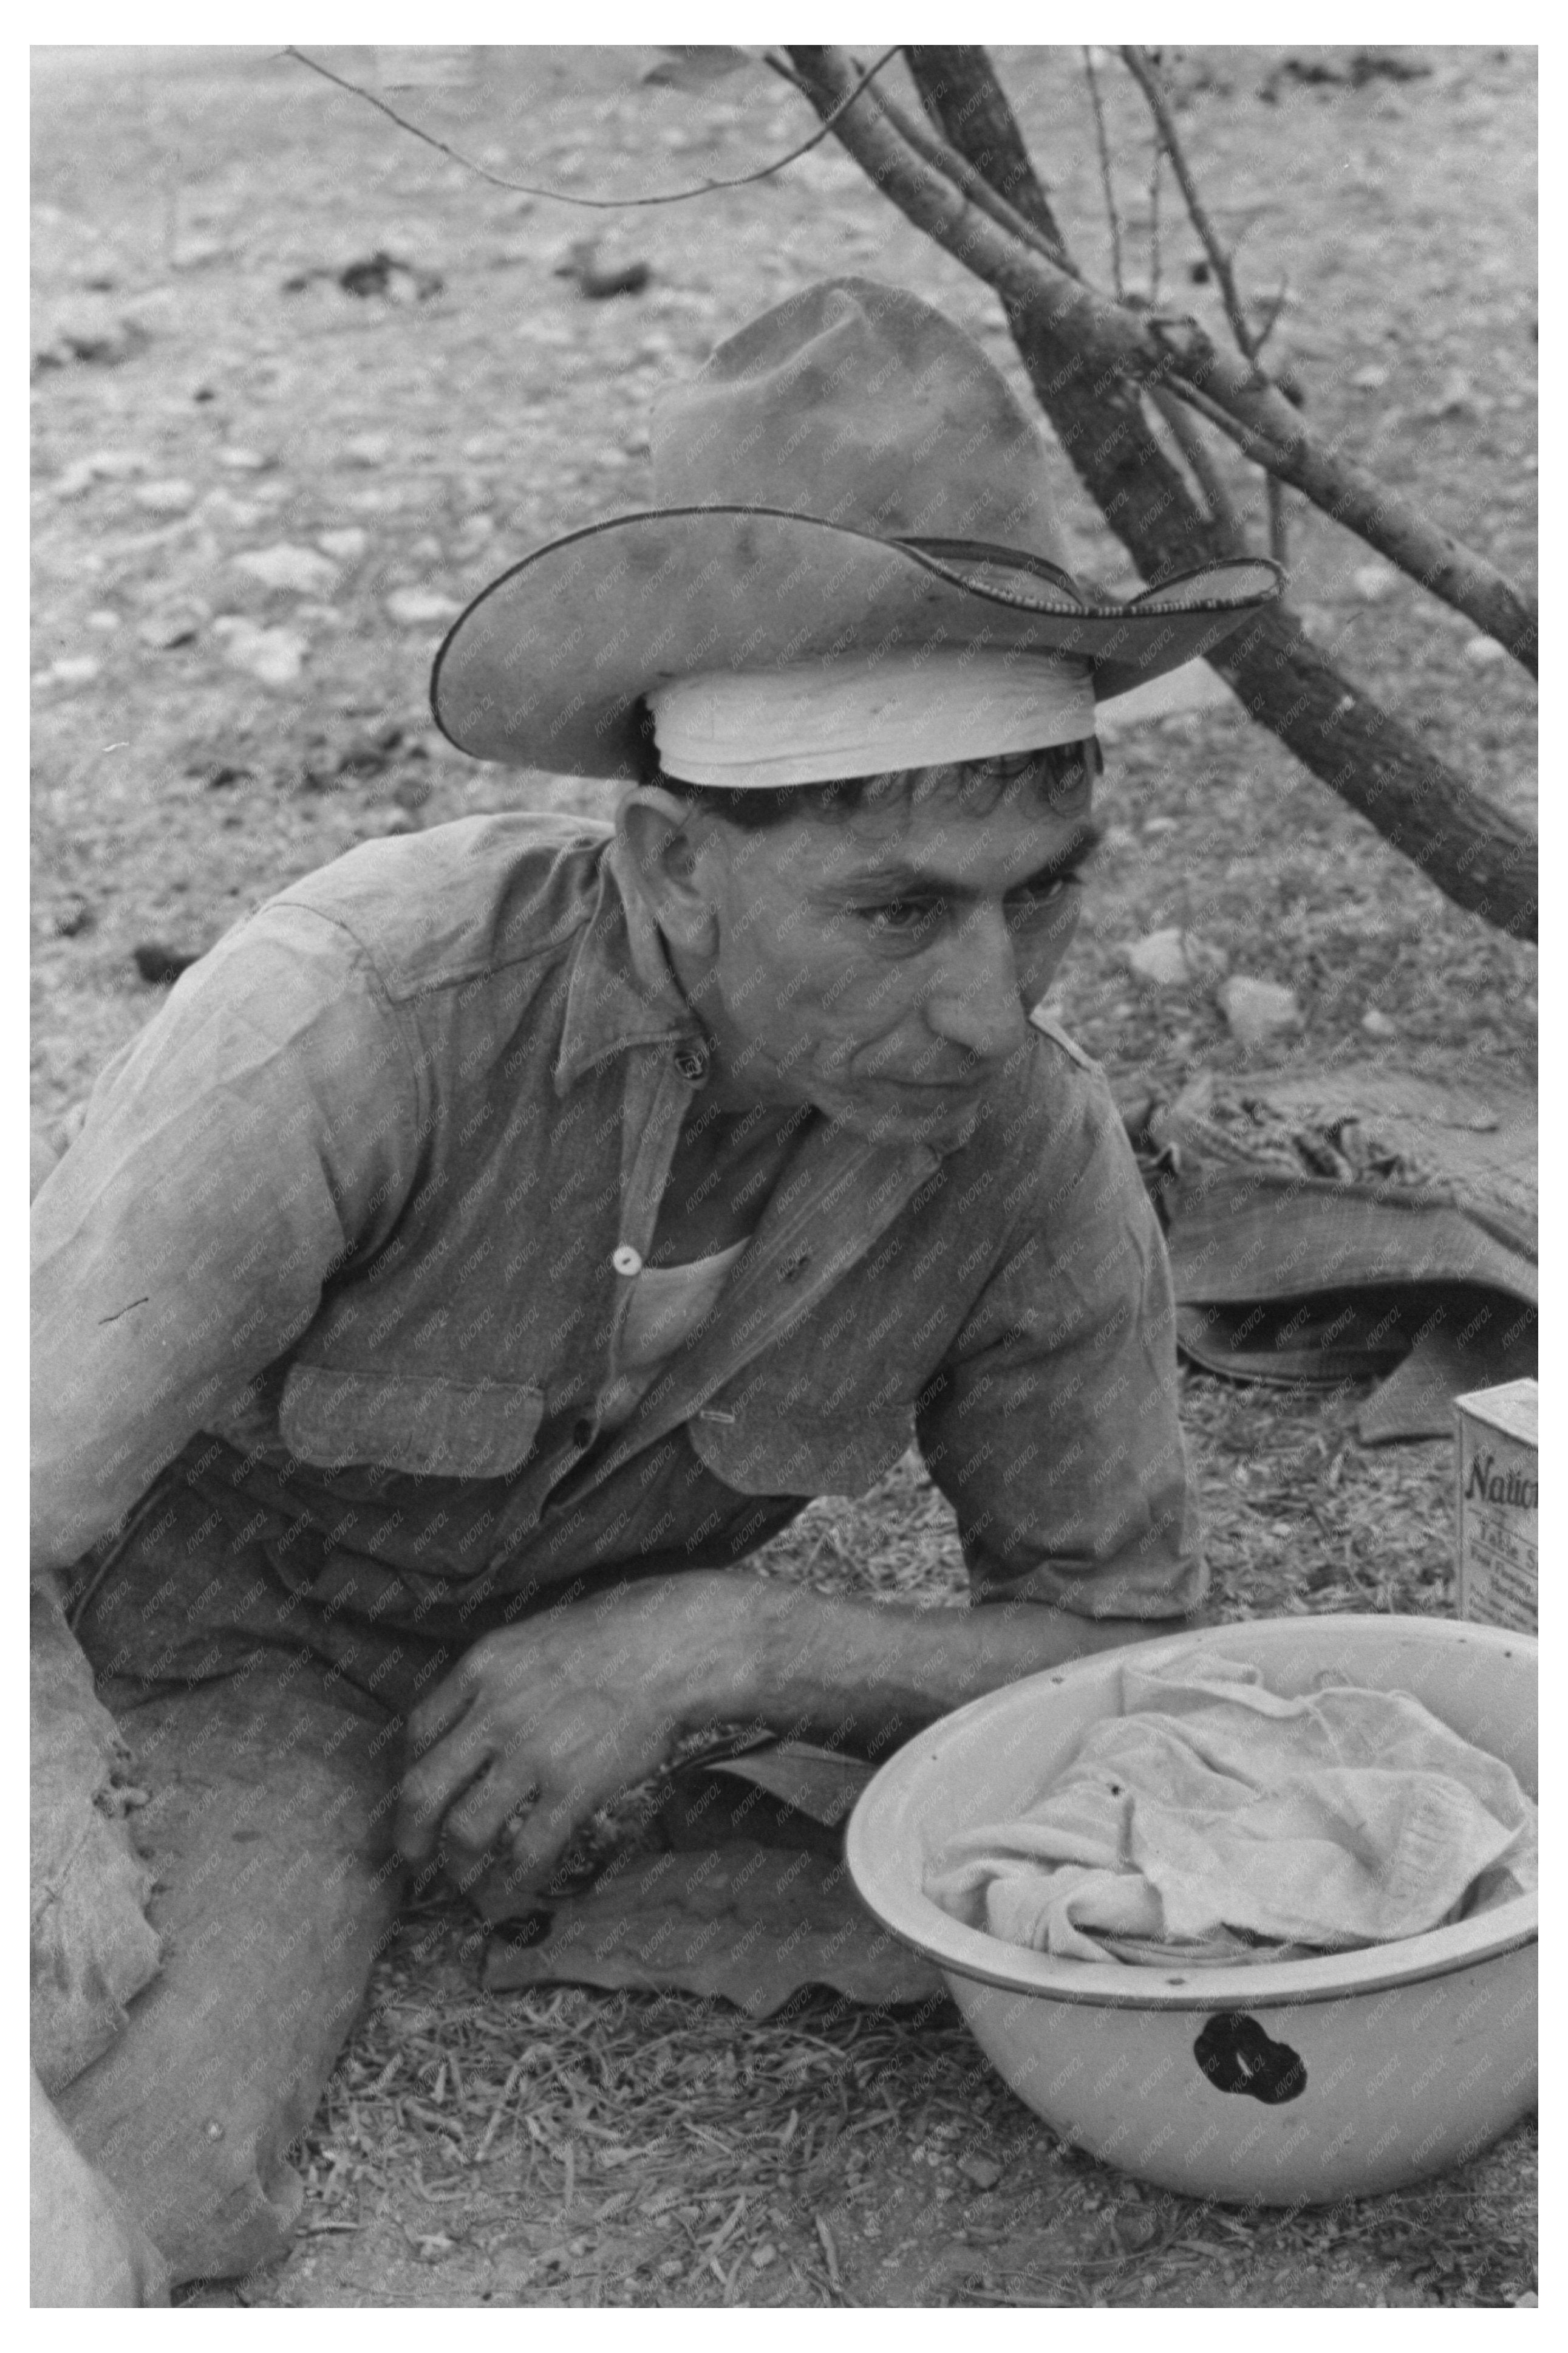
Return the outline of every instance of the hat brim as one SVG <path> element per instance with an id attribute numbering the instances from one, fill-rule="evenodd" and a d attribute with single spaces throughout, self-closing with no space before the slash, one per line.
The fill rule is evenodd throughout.
<path id="1" fill-rule="evenodd" d="M 1270 561 L 1234 558 L 1167 582 L 1124 604 L 1089 602 L 1054 567 L 1008 550 L 890 541 L 812 518 L 768 509 L 706 506 L 627 514 L 555 539 L 491 582 L 455 622 L 435 658 L 430 704 L 441 732 L 470 755 L 565 774 L 610 777 L 634 773 L 638 754 L 635 712 L 638 698 L 668 681 L 708 670 L 764 670 L 876 651 L 975 647 L 1077 657 L 1090 663 L 1097 701 L 1109 700 L 1207 652 L 1283 591 L 1283 573 Z"/>

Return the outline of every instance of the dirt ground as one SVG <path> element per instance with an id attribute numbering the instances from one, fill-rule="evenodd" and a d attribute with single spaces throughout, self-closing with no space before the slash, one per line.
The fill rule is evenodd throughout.
<path id="1" fill-rule="evenodd" d="M 35 51 L 34 1108 L 60 1111 L 161 1002 L 139 966 L 204 951 L 247 906 L 366 837 L 526 801 L 597 808 L 594 789 L 476 766 L 433 733 L 424 687 L 446 615 L 537 540 L 648 498 L 647 399 L 757 309 L 818 276 L 850 271 L 906 282 L 949 309 L 1020 382 L 993 297 L 894 215 L 830 143 L 760 185 L 689 205 L 595 215 L 491 188 L 295 63 L 260 50 Z M 191 2300 L 262 2305 L 1509 2305 L 1535 2284 L 1533 2126 L 1436 2184 L 1331 2211 L 1236 2216 L 1160 2196 L 1062 2147 L 990 2075 L 952 2010 L 879 2014 L 816 1994 L 788 2018 L 753 2025 L 691 1999 L 564 1990 L 484 1996 L 466 1922 L 443 1913 L 408 1921 L 311 2131 L 303 2235 L 273 2274 Z M 1401 51 L 1418 77 L 1351 75 L 1347 55 L 1257 49 L 1174 52 L 1183 131 L 1250 293 L 1287 292 L 1274 340 L 1317 424 L 1517 578 L 1535 576 L 1534 56 L 1523 48 Z M 1176 923 L 1300 998 L 1303 1054 L 1384 1053 L 1415 1069 L 1534 1079 L 1535 955 L 1454 909 L 1234 708 L 1179 711 L 1113 744 L 1103 801 L 1110 826 L 1058 1010 L 1114 1077 L 1162 1085 L 1241 1059 L 1209 987 L 1163 991 L 1131 980 L 1119 944 Z M 1447 1448 L 1360 1449 L 1352 1398 L 1301 1398 L 1186 1377 L 1183 1392 L 1220 1589 L 1235 1614 L 1452 1607 Z M 810 129 L 803 101 L 764 71 L 696 92 L 641 84 L 651 50 L 458 52 L 449 80 L 388 94 L 491 170 L 581 193 L 664 188 L 752 167 Z M 1525 677 L 1467 624 L 1291 499 L 1291 596 L 1355 678 L 1479 788 L 1523 818 L 1535 810 L 1534 696 Z M 866 1499 L 814 1505 L 759 1564 L 763 1572 L 943 1603 L 963 1590 L 951 1519 L 914 1463 Z M 998 50 L 1002 73 L 1079 259 L 1109 283 L 1111 243 L 1078 51 Z M 1137 96 L 1110 59 L 1101 65 L 1125 284 L 1152 290 L 1148 135 Z M 593 302 L 556 266 L 591 231 L 607 260 L 647 262 L 644 291 Z M 1127 560 L 1060 470 L 1079 568 L 1125 591 Z M 1163 290 L 1213 315 L 1167 182 L 1160 224 Z M 321 54 L 361 80 L 396 64 L 340 49 Z M 1258 517 L 1263 501 L 1237 462 L 1236 495 Z"/>

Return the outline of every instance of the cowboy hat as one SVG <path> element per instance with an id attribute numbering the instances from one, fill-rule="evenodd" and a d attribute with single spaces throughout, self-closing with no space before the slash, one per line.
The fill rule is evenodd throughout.
<path id="1" fill-rule="evenodd" d="M 1233 558 L 1169 580 L 1125 603 L 1092 599 L 1080 591 L 1064 560 L 1043 441 L 998 371 L 968 337 L 915 295 L 860 278 L 815 283 L 721 343 L 694 381 L 668 390 L 655 405 L 650 440 L 658 505 L 566 534 L 537 550 L 488 586 L 456 621 L 436 657 L 430 702 L 441 731 L 472 755 L 593 777 L 636 773 L 638 698 L 692 673 L 773 671 L 877 653 L 944 648 L 1075 659 L 1090 665 L 1095 698 L 1105 702 L 1204 653 L 1282 593 L 1283 575 L 1270 561 Z"/>

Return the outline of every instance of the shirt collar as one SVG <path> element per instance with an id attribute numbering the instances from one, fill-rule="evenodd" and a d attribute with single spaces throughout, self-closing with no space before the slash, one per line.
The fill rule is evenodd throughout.
<path id="1" fill-rule="evenodd" d="M 627 847 L 619 834 L 609 842 L 600 861 L 597 899 L 571 969 L 561 1044 L 553 1074 L 557 1094 L 563 1094 L 597 1062 L 625 1049 L 701 1035 L 700 1027 L 671 972 L 659 933 L 629 867 Z"/>

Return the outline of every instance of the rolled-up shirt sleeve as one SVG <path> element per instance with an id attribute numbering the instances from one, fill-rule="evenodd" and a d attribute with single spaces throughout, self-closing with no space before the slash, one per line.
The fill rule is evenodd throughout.
<path id="1" fill-rule="evenodd" d="M 1025 1599 L 1056 1605 L 1089 1618 L 1178 1616 L 1198 1606 L 1207 1588 L 1177 1404 L 1174 1304 L 1164 1244 L 1103 1075 L 1089 1068 L 1054 1074 L 1050 1148 L 1030 1183 L 1005 1253 L 963 1325 L 918 1418 L 920 1442 L 932 1475 L 955 1508 L 974 1600 Z"/>
<path id="2" fill-rule="evenodd" d="M 177 983 L 166 1005 L 100 1077 L 79 1131 L 35 1198 L 32 1219 L 33 1552 L 36 1567 L 72 1561 L 118 1522 L 193 1434 L 241 1400 L 257 1374 L 296 1342 L 314 1314 L 331 1272 L 390 1230 L 416 1173 L 421 1115 L 419 1075 L 397 1017 L 363 951 L 345 927 L 305 907 L 274 902 L 231 933 Z"/>

